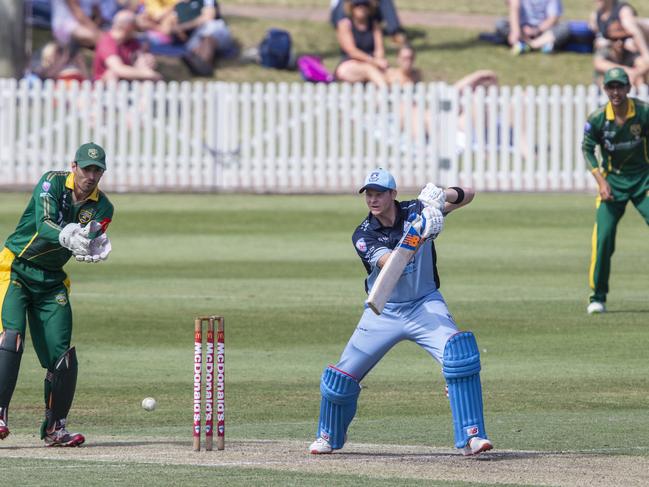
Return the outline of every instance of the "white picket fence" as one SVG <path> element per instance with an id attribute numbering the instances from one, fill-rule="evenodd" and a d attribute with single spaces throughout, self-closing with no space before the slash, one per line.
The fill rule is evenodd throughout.
<path id="1" fill-rule="evenodd" d="M 471 185 L 478 189 L 504 191 L 582 190 L 593 186 L 579 147 L 586 115 L 606 100 L 595 86 L 504 87 L 460 93 L 445 83 L 420 84 L 410 87 L 380 90 L 371 85 L 195 82 L 121 83 L 116 85 L 16 81 L 0 79 L 0 187 L 31 186 L 45 170 L 68 168 L 78 145 L 91 140 L 105 147 L 109 164 L 101 187 L 121 191 L 240 191 L 296 193 L 349 192 L 358 187 L 367 171 L 380 166 L 392 171 L 402 189 L 416 189 L 429 180 L 446 185 Z M 647 99 L 647 87 L 637 95 Z"/>

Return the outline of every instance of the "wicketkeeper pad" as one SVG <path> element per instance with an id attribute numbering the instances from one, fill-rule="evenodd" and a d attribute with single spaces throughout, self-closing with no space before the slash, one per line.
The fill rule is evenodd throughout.
<path id="1" fill-rule="evenodd" d="M 22 336 L 18 331 L 10 329 L 4 329 L 0 334 L 0 407 L 4 408 L 8 407 L 16 385 L 18 375 L 24 346 Z"/>
<path id="2" fill-rule="evenodd" d="M 48 370 L 45 379 L 45 388 L 46 418 L 41 431 L 41 436 L 44 437 L 46 431 L 51 431 L 54 427 L 56 421 L 67 417 L 72 404 L 76 388 L 78 365 L 75 348 L 71 346 L 57 361 L 53 371 Z"/>
<path id="3" fill-rule="evenodd" d="M 347 430 L 356 413 L 358 397 L 361 389 L 359 383 L 350 376 L 332 367 L 327 367 L 323 373 L 320 386 L 322 397 L 321 403 L 318 436 L 328 441 L 333 449 L 340 449 L 344 444 Z"/>
<path id="4" fill-rule="evenodd" d="M 476 436 L 487 439 L 484 425 L 482 393 L 479 373 L 481 369 L 479 351 L 475 337 L 470 331 L 454 334 L 446 343 L 443 358 L 443 373 L 448 385 L 448 393 L 454 426 L 455 438 L 455 447 L 460 448 L 465 446 L 470 438 Z"/>

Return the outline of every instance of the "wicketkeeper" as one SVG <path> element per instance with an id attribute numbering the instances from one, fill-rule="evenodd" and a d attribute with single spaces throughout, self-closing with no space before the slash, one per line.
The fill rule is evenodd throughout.
<path id="1" fill-rule="evenodd" d="M 46 371 L 44 385 L 45 417 L 41 427 L 41 436 L 47 446 L 79 446 L 86 440 L 81 433 L 69 433 L 66 429 L 66 421 L 75 393 L 78 363 L 74 347 L 70 347 L 72 327 L 72 313 L 69 301 L 70 282 L 62 268 L 73 255 L 78 262 L 96 263 L 106 260 L 111 250 L 111 244 L 105 232 L 113 216 L 113 206 L 97 186 L 106 168 L 105 150 L 93 143 L 87 143 L 80 146 L 71 165 L 71 171 L 51 171 L 44 174 L 36 186 L 15 231 L 8 238 L 0 254 L 0 299 L 1 315 L 0 338 L 0 440 L 9 434 L 8 409 L 16 384 L 23 350 L 27 321 L 38 360 Z"/>
<path id="2" fill-rule="evenodd" d="M 631 202 L 649 225 L 649 154 L 648 150 L 649 126 L 649 104 L 628 96 L 631 86 L 627 73 L 622 68 L 612 68 L 604 74 L 604 89 L 609 99 L 608 103 L 591 113 L 585 126 L 582 147 L 584 156 L 590 165 L 594 177 L 598 185 L 598 196 L 596 202 L 596 221 L 593 231 L 591 261 L 589 272 L 589 282 L 592 292 L 587 310 L 589 314 L 605 312 L 612 256 L 614 252 L 617 226 L 625 211 L 627 203 Z M 601 166 L 595 154 L 596 145 L 600 147 L 602 159 Z"/>
<path id="3" fill-rule="evenodd" d="M 436 264 L 436 253 L 433 241 L 443 229 L 445 215 L 471 202 L 474 196 L 473 189 L 454 187 L 443 190 L 430 183 L 422 190 L 417 200 L 398 202 L 395 180 L 389 172 L 379 168 L 368 175 L 360 192 L 364 192 L 369 214 L 354 232 L 352 239 L 356 250 L 368 274 L 365 284 L 368 292 L 372 289 L 382 268 L 401 239 L 408 224 L 412 222 L 418 237 L 424 241 L 405 268 L 380 315 L 376 315 L 367 305 L 357 326 L 338 362 L 325 368 L 320 385 L 322 398 L 316 440 L 309 446 L 312 454 L 326 454 L 343 447 L 348 428 L 355 415 L 362 380 L 390 349 L 402 340 L 414 341 L 440 364 L 447 383 L 455 434 L 455 446 L 466 455 L 475 455 L 494 448 L 486 435 L 483 417 L 482 391 L 479 374 L 481 368 L 479 350 L 474 335 L 469 331 L 459 331 L 439 290 L 440 282 Z"/>

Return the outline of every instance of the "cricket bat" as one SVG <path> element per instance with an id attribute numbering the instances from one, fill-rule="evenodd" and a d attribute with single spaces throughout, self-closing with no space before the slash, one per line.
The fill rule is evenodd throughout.
<path id="1" fill-rule="evenodd" d="M 382 268 L 376 280 L 366 301 L 366 303 L 372 310 L 375 314 L 380 315 L 395 286 L 402 274 L 404 269 L 423 241 L 411 222 L 398 244 L 391 253 L 386 263 Z"/>

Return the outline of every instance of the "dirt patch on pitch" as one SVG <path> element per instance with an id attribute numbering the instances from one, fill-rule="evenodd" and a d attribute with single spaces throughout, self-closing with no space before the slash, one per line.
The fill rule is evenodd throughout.
<path id="1" fill-rule="evenodd" d="M 613 485 L 638 486 L 649 485 L 649 457 L 598 452 L 566 452 L 494 451 L 475 458 L 464 458 L 453 450 L 418 446 L 406 446 L 359 444 L 349 443 L 342 452 L 323 456 L 308 455 L 305 442 L 289 441 L 229 441 L 223 451 L 193 453 L 190 441 L 174 441 L 152 438 L 94 437 L 79 449 L 60 449 L 44 448 L 35 437 L 13 436 L 3 441 L 0 450 L 1 457 L 52 459 L 74 461 L 98 461 L 143 464 L 191 465 L 272 469 L 284 471 L 358 475 L 370 478 L 428 479 L 435 480 L 533 485 L 572 486 L 609 486 Z"/>

